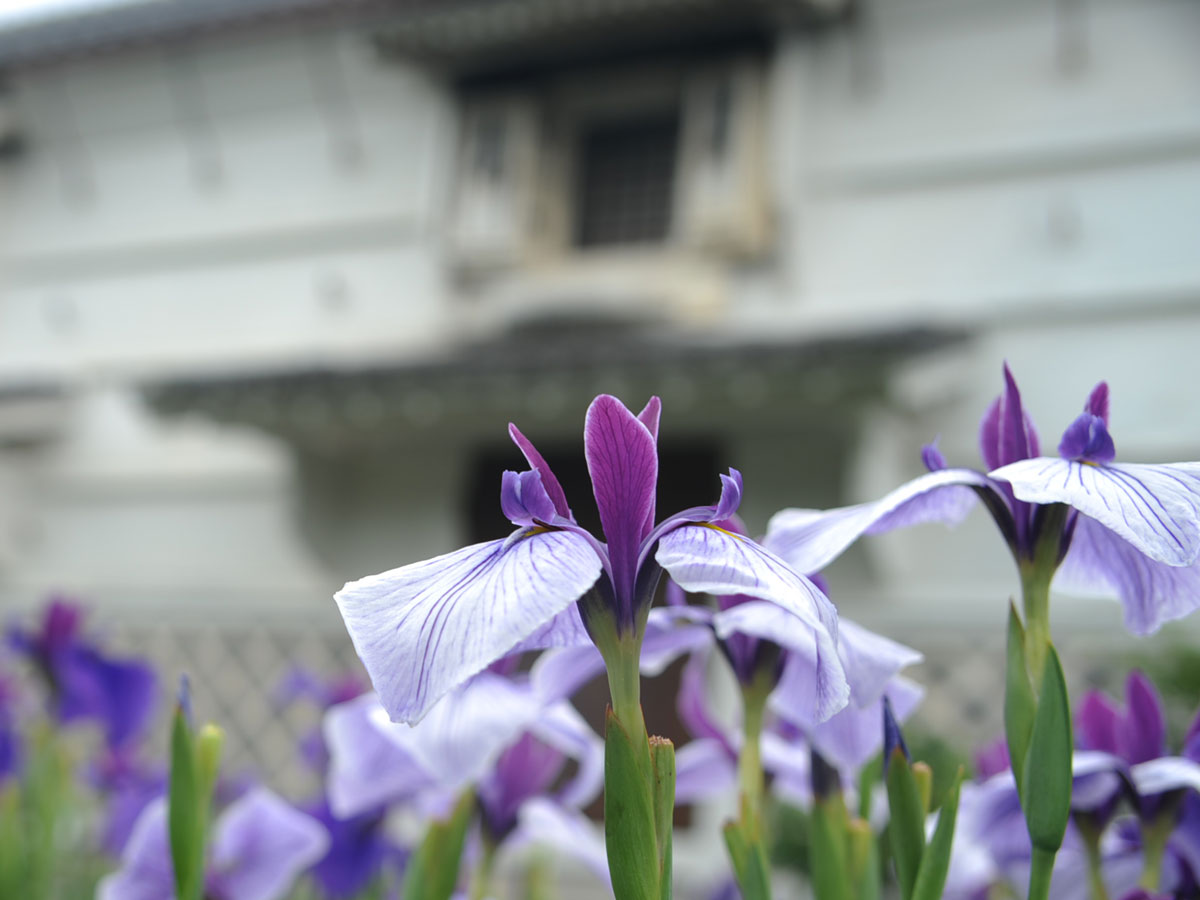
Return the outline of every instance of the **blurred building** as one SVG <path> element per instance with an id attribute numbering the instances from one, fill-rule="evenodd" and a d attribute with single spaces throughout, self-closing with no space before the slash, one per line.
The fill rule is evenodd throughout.
<path id="1" fill-rule="evenodd" d="M 0 31 L 0 601 L 10 610 L 67 589 L 185 655 L 196 649 L 165 630 L 253 627 L 267 649 L 238 668 L 266 684 L 297 650 L 265 637 L 292 629 L 298 641 L 343 641 L 329 596 L 343 581 L 502 533 L 498 472 L 520 463 L 503 430 L 515 420 L 561 469 L 577 510 L 589 503 L 580 443 L 585 403 L 602 390 L 639 407 L 652 392 L 662 395 L 663 508 L 711 501 L 727 465 L 746 474 L 745 519 L 757 531 L 779 506 L 822 506 L 870 498 L 920 471 L 919 447 L 938 433 L 948 458 L 974 465 L 977 418 L 999 388 L 1002 359 L 1011 363 L 1050 448 L 1098 379 L 1111 380 L 1117 451 L 1130 461 L 1200 458 L 1200 52 L 1200 6 L 1186 0 L 863 0 L 214 0 L 204 3 L 143 2 Z M 958 701 L 997 687 L 992 649 L 1015 578 L 982 512 L 956 533 L 930 528 L 871 541 L 833 569 L 833 595 L 852 615 L 945 658 Z M 1117 607 L 1060 603 L 1067 625 L 1117 635 Z M 222 637 L 207 663 L 218 669 L 237 656 Z"/>

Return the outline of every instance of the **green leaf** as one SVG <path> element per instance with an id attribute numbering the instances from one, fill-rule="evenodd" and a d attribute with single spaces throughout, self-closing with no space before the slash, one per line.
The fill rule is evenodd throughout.
<path id="1" fill-rule="evenodd" d="M 1035 847 L 1054 854 L 1061 845 L 1069 816 L 1072 782 L 1072 735 L 1068 696 L 1060 661 L 1054 648 L 1051 644 L 1048 649 L 1041 691 L 1023 776 L 1023 805 L 1030 836 Z"/>
<path id="2" fill-rule="evenodd" d="M 659 864 L 660 896 L 663 900 L 671 900 L 673 884 L 672 871 L 672 842 L 676 772 L 674 748 L 672 742 L 662 737 L 651 737 L 649 741 L 654 778 L 653 793 L 653 803 Z"/>
<path id="3" fill-rule="evenodd" d="M 854 900 L 882 900 L 882 875 L 878 844 L 869 824 L 864 818 L 856 818 L 847 825 L 847 842 L 850 849 L 850 868 L 854 885 L 853 896 Z"/>
<path id="4" fill-rule="evenodd" d="M 200 789 L 193 736 L 184 711 L 182 705 L 176 707 L 171 736 L 171 763 L 168 800 L 168 826 L 177 897 L 181 900 L 199 900 L 203 883 L 204 846 L 200 825 Z"/>
<path id="5" fill-rule="evenodd" d="M 610 708 L 606 715 L 604 810 L 607 857 L 616 900 L 660 900 L 659 856 L 653 787 L 648 776 L 653 774 L 641 762 L 649 757 L 649 746 L 638 747 L 636 741 L 647 742 L 644 732 L 632 738 Z"/>
<path id="6" fill-rule="evenodd" d="M 924 852 L 911 900 L 940 900 L 949 868 L 963 771 L 960 767 L 950 790 L 941 808 L 935 832 Z"/>
<path id="7" fill-rule="evenodd" d="M 846 843 L 847 816 L 842 795 L 838 790 L 826 796 L 814 800 L 811 818 L 811 849 L 810 858 L 814 894 L 817 900 L 851 900 L 850 889 L 851 881 Z"/>
<path id="8" fill-rule="evenodd" d="M 750 839 L 746 832 L 745 804 L 743 804 L 743 821 L 726 823 L 723 832 L 734 869 L 735 875 L 743 900 L 771 900 L 769 867 L 764 849 L 760 843 Z"/>
<path id="9" fill-rule="evenodd" d="M 1004 710 L 1005 733 L 1011 765 L 1019 792 L 1023 794 L 1023 774 L 1037 707 L 1037 702 L 1030 679 L 1025 652 L 1025 633 L 1014 604 L 1010 601 L 1007 635 Z"/>
<path id="10" fill-rule="evenodd" d="M 909 763 L 900 749 L 895 748 L 887 764 L 886 781 L 890 813 L 888 831 L 902 898 L 910 900 L 915 884 L 925 846 L 924 839 L 924 811 L 917 783 Z"/>
<path id="11" fill-rule="evenodd" d="M 461 857 L 466 834 L 475 810 L 475 799 L 472 792 L 466 791 L 459 799 L 449 817 L 431 824 L 419 848 L 412 858 L 406 871 L 402 896 L 408 900 L 449 900 L 457 886 Z"/>

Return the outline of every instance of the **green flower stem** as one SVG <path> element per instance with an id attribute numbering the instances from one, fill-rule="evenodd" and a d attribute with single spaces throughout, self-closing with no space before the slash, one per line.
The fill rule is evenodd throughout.
<path id="1" fill-rule="evenodd" d="M 1102 865 L 1102 858 L 1100 850 L 1100 830 L 1085 816 L 1077 816 L 1076 821 L 1077 829 L 1083 840 L 1087 859 L 1089 888 L 1092 900 L 1111 900 L 1103 878 Z"/>
<path id="2" fill-rule="evenodd" d="M 1160 885 L 1162 864 L 1167 842 L 1174 828 L 1175 823 L 1173 815 L 1169 813 L 1160 816 L 1152 822 L 1142 822 L 1143 856 L 1143 871 L 1138 885 L 1152 893 L 1158 892 Z"/>
<path id="3" fill-rule="evenodd" d="M 1048 851 L 1034 846 L 1033 851 L 1028 900 L 1049 900 L 1051 880 L 1056 853 L 1052 851 Z"/>
<path id="4" fill-rule="evenodd" d="M 484 900 L 494 894 L 492 890 L 496 853 L 496 843 L 485 835 L 482 841 L 482 849 L 480 857 L 472 873 L 469 890 L 469 900 Z"/>
<path id="5" fill-rule="evenodd" d="M 761 754 L 761 736 L 768 697 L 773 685 L 769 671 L 757 672 L 754 681 L 743 689 L 743 724 L 744 738 L 738 761 L 739 785 L 741 793 L 744 798 L 749 819 L 747 826 L 753 828 L 754 837 L 760 841 L 765 839 L 764 801 L 765 783 Z"/>

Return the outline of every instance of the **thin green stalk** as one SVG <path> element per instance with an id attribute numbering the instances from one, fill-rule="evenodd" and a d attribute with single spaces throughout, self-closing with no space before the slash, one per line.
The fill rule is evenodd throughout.
<path id="1" fill-rule="evenodd" d="M 1089 888 L 1092 900 L 1111 900 L 1103 877 L 1102 866 L 1102 858 L 1099 845 L 1100 829 L 1096 828 L 1085 816 L 1079 816 L 1076 820 L 1077 829 L 1081 835 L 1085 848 L 1087 860 Z"/>
<path id="2" fill-rule="evenodd" d="M 754 831 L 754 837 L 760 841 L 765 840 L 764 800 L 765 782 L 761 754 L 761 735 L 764 722 L 767 699 L 771 689 L 770 680 L 764 672 L 743 690 L 743 724 L 744 738 L 738 761 L 739 785 Z"/>
<path id="3" fill-rule="evenodd" d="M 469 890 L 469 900 L 483 900 L 494 895 L 492 888 L 493 884 L 496 852 L 496 847 L 494 842 L 485 836 L 482 842 L 482 849 L 480 857 L 472 873 Z"/>
<path id="4" fill-rule="evenodd" d="M 1035 847 L 1033 851 L 1028 900 L 1048 900 L 1050 893 L 1050 887 L 1056 853 Z"/>
<path id="5" fill-rule="evenodd" d="M 1174 828 L 1174 817 L 1169 814 L 1161 816 L 1152 822 L 1142 824 L 1143 854 L 1143 871 L 1138 885 L 1152 893 L 1156 893 L 1160 887 L 1162 865 L 1167 842 Z"/>

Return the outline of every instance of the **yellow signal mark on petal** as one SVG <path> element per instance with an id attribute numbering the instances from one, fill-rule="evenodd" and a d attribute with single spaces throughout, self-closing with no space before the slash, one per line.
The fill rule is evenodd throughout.
<path id="1" fill-rule="evenodd" d="M 734 533 L 714 524 L 707 522 L 697 522 L 693 524 L 720 532 L 740 541 L 746 540 L 745 536 Z"/>

